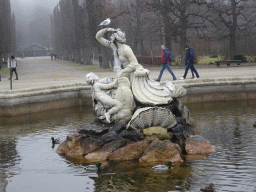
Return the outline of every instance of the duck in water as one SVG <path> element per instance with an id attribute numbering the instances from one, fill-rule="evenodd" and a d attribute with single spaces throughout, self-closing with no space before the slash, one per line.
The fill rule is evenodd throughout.
<path id="1" fill-rule="evenodd" d="M 54 139 L 54 137 L 51 137 L 52 143 L 53 144 L 60 144 L 60 139 Z"/>
<path id="2" fill-rule="evenodd" d="M 200 192 L 214 192 L 214 184 L 212 183 L 210 183 L 209 186 L 205 187 L 200 189 Z"/>
<path id="3" fill-rule="evenodd" d="M 152 168 L 157 171 L 164 171 L 170 169 L 171 169 L 172 165 L 172 162 L 169 161 L 169 163 L 168 161 L 166 165 L 157 165 L 153 167 Z"/>

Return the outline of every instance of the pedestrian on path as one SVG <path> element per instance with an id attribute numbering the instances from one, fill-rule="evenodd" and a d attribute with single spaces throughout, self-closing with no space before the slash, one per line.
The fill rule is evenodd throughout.
<path id="1" fill-rule="evenodd" d="M 163 50 L 162 54 L 161 67 L 160 73 L 157 79 L 155 80 L 159 82 L 160 82 L 161 78 L 163 74 L 163 72 L 165 69 L 166 67 L 168 71 L 169 71 L 173 78 L 173 80 L 176 80 L 176 78 L 170 66 L 171 57 L 171 53 L 168 48 L 165 47 L 165 45 L 162 45 L 161 48 Z"/>
<path id="2" fill-rule="evenodd" d="M 54 53 L 54 58 L 56 62 L 57 55 L 58 54 Z"/>
<path id="3" fill-rule="evenodd" d="M 50 54 L 51 57 L 51 61 L 53 61 L 53 58 L 54 54 L 52 50 Z"/>
<path id="4" fill-rule="evenodd" d="M 15 59 L 15 56 L 13 55 L 11 55 L 10 60 L 10 64 L 11 76 L 12 78 L 13 72 L 14 72 L 16 76 L 16 79 L 14 80 L 18 80 L 18 76 L 16 68 L 17 68 L 17 63 Z"/>
<path id="5" fill-rule="evenodd" d="M 185 62 L 186 66 L 184 75 L 179 79 L 183 80 L 186 79 L 187 74 L 189 69 L 191 69 L 193 75 L 193 71 L 196 75 L 195 79 L 199 78 L 199 75 L 197 71 L 194 66 L 194 52 L 193 48 L 188 46 L 187 44 L 185 47 L 186 52 L 187 50 L 186 55 Z"/>

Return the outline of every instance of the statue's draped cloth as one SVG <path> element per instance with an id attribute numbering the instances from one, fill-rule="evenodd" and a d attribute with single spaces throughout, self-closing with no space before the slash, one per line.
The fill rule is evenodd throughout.
<path id="1" fill-rule="evenodd" d="M 186 95 L 186 91 L 183 87 L 179 86 L 175 86 L 169 81 L 167 81 L 165 85 L 163 85 L 158 82 L 148 79 L 149 70 L 142 68 L 137 68 L 137 69 L 134 73 L 134 77 L 132 80 L 132 91 L 136 100 L 140 102 L 140 103 L 152 105 L 161 105 L 170 103 L 174 98 L 178 98 L 183 96 Z"/>

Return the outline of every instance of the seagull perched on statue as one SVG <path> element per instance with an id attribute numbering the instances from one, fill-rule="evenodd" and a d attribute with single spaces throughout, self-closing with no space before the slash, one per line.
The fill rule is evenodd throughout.
<path id="1" fill-rule="evenodd" d="M 110 18 L 107 18 L 107 19 L 102 22 L 101 22 L 99 26 L 106 26 L 110 24 L 111 22 Z"/>

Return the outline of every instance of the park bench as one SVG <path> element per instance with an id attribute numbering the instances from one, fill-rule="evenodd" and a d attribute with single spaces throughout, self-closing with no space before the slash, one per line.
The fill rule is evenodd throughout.
<path id="1" fill-rule="evenodd" d="M 231 63 L 236 63 L 237 65 L 241 65 L 239 64 L 243 61 L 241 60 L 224 60 L 220 61 L 215 61 L 216 64 L 219 68 L 220 64 L 224 63 L 222 64 L 227 64 L 227 67 L 229 67 Z"/>

